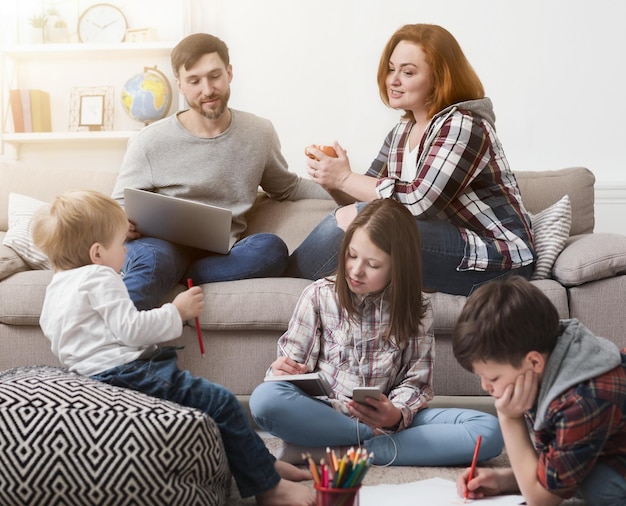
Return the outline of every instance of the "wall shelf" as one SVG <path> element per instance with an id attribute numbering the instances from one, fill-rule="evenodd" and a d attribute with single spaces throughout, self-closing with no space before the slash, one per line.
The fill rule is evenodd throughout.
<path id="1" fill-rule="evenodd" d="M 50 132 L 28 133 L 10 133 L 4 134 L 3 141 L 9 144 L 16 145 L 29 144 L 50 143 L 65 142 L 88 141 L 94 142 L 111 141 L 125 141 L 138 131 L 80 131 L 78 132 Z"/>
<path id="2" fill-rule="evenodd" d="M 177 111 L 184 100 L 177 91 L 170 63 L 171 51 L 185 35 L 191 33 L 191 23 L 198 23 L 198 14 L 192 7 L 193 0 L 166 1 L 156 9 L 152 0 L 119 0 L 116 4 L 124 13 L 130 29 L 150 29 L 149 40 L 133 42 L 128 41 L 111 43 L 79 43 L 76 28 L 80 13 L 95 0 L 58 2 L 59 17 L 66 21 L 69 32 L 68 42 L 33 42 L 32 31 L 27 21 L 33 13 L 31 8 L 21 8 L 28 2 L 22 2 L 0 17 L 0 128 L 0 163 L 5 160 L 29 166 L 62 167 L 81 167 L 87 165 L 105 170 L 119 166 L 126 151 L 128 140 L 143 127 L 143 122 L 135 120 L 127 114 L 121 100 L 121 92 L 127 81 L 147 68 L 156 68 L 165 74 L 172 88 L 172 102 L 167 115 Z M 50 94 L 51 132 L 16 133 L 11 111 L 9 92 L 13 89 L 40 89 Z M 106 131 L 77 131 L 75 119 L 77 112 L 76 91 L 105 88 L 113 90 L 112 99 L 106 105 L 107 118 L 111 119 Z"/>
<path id="3" fill-rule="evenodd" d="M 114 44 L 93 44 L 79 43 L 20 45 L 5 46 L 2 51 L 6 57 L 15 60 L 31 60 L 57 58 L 61 59 L 76 58 L 113 58 L 126 57 L 134 55 L 147 57 L 156 56 L 168 56 L 177 42 L 126 42 Z"/>
<path id="4" fill-rule="evenodd" d="M 94 145 L 105 146 L 112 143 L 123 147 L 127 144 L 129 138 L 138 131 L 134 131 L 119 130 L 117 131 L 106 131 L 52 132 L 28 133 L 7 133 L 2 135 L 2 143 L 13 146 L 15 161 L 20 159 L 22 146 L 38 145 L 59 146 L 66 146 L 69 144 L 90 146 Z"/>
<path id="5" fill-rule="evenodd" d="M 150 42 L 126 42 L 110 44 L 65 43 L 59 44 L 22 44 L 3 46 L 0 55 L 2 74 L 0 89 L 0 118 L 2 122 L 2 130 L 0 134 L 0 153 L 4 153 L 4 145 L 10 145 L 14 151 L 14 158 L 18 161 L 22 149 L 32 145 L 51 146 L 56 145 L 67 146 L 71 143 L 106 147 L 114 143 L 121 149 L 125 149 L 125 142 L 136 132 L 123 123 L 118 130 L 104 131 L 71 131 L 55 130 L 51 132 L 25 133 L 13 133 L 9 119 L 8 89 L 20 87 L 18 67 L 36 67 L 41 62 L 51 62 L 66 70 L 68 65 L 78 68 L 90 61 L 96 61 L 109 67 L 113 65 L 119 67 L 120 63 L 129 59 L 156 60 L 169 63 L 169 56 L 176 43 L 168 41 Z M 41 86 L 34 82 L 32 80 L 24 85 L 31 87 Z M 40 81 L 46 78 L 41 76 Z M 50 100 L 55 100 L 53 95 Z"/>

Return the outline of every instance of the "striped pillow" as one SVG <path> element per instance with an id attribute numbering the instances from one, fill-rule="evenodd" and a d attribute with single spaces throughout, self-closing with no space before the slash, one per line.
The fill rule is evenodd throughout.
<path id="1" fill-rule="evenodd" d="M 2 243 L 13 250 L 33 269 L 50 269 L 51 265 L 46 255 L 34 245 L 32 238 L 31 221 L 33 215 L 38 209 L 47 204 L 31 197 L 15 193 L 10 193 L 8 201 L 8 229 Z"/>
<path id="2" fill-rule="evenodd" d="M 536 280 L 545 279 L 551 277 L 552 269 L 556 259 L 563 249 L 569 236 L 571 221 L 571 206 L 569 196 L 565 195 L 559 201 L 535 215 L 530 214 L 537 259 L 535 269 L 531 279 Z"/>

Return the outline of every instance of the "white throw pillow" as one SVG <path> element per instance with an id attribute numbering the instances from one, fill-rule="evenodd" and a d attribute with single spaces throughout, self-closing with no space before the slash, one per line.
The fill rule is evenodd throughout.
<path id="1" fill-rule="evenodd" d="M 32 237 L 31 221 L 34 213 L 43 206 L 49 204 L 27 196 L 15 193 L 10 193 L 8 201 L 8 229 L 2 244 L 12 249 L 33 269 L 50 269 L 51 265 L 46 255 L 34 245 Z"/>
<path id="2" fill-rule="evenodd" d="M 530 214 L 537 259 L 535 269 L 531 279 L 536 280 L 545 279 L 551 276 L 553 266 L 558 256 L 562 251 L 569 236 L 571 224 L 571 206 L 569 196 L 565 195 L 559 201 L 542 211 L 534 215 Z"/>

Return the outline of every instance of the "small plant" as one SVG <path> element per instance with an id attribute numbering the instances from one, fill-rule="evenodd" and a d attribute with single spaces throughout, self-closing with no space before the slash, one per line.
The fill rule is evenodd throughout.
<path id="1" fill-rule="evenodd" d="M 29 19 L 29 23 L 35 28 L 39 28 L 43 29 L 44 28 L 46 24 L 48 19 L 46 15 L 44 14 L 40 14 L 42 15 L 34 15 L 30 18 Z"/>
<path id="2" fill-rule="evenodd" d="M 54 25 L 55 28 L 67 28 L 67 23 L 63 20 L 57 20 Z"/>

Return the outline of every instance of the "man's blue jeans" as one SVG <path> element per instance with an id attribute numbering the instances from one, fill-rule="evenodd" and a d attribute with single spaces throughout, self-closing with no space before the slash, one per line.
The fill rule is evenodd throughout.
<path id="1" fill-rule="evenodd" d="M 238 400 L 229 390 L 202 377 L 193 377 L 189 371 L 182 371 L 176 366 L 177 356 L 174 347 L 165 347 L 160 349 L 152 356 L 115 367 L 93 376 L 93 379 L 116 386 L 136 390 L 152 396 L 201 410 L 214 420 L 219 429 L 225 449 L 230 468 L 242 497 L 248 497 L 265 492 L 277 486 L 281 478 L 274 467 L 275 459 L 267 449 L 263 441 L 253 429 L 246 414 Z"/>
<path id="2" fill-rule="evenodd" d="M 377 435 L 366 425 L 336 410 L 328 403 L 309 396 L 289 382 L 274 381 L 262 383 L 256 387 L 250 399 L 250 409 L 256 423 L 263 429 L 287 442 L 303 446 L 316 447 L 357 446 L 361 444 L 374 455 L 375 465 L 422 466 L 457 466 L 470 464 L 478 435 L 483 438 L 479 456 L 481 461 L 493 458 L 500 454 L 504 445 L 497 418 L 491 414 L 469 409 L 449 408 L 445 409 L 431 408 L 423 409 L 416 414 L 410 426 L 401 431 L 387 435 Z"/>
<path id="3" fill-rule="evenodd" d="M 288 261 L 288 248 L 282 240 L 274 234 L 260 233 L 246 237 L 235 243 L 230 252 L 226 255 L 216 254 L 174 244 L 164 240 L 150 237 L 144 237 L 126 242 L 127 254 L 122 270 L 124 274 L 123 278 L 131 298 L 138 309 L 143 310 L 158 307 L 173 287 L 189 278 L 196 284 L 264 277 L 277 277 L 282 275 Z"/>
<path id="4" fill-rule="evenodd" d="M 441 221 L 416 219 L 421 241 L 423 285 L 425 291 L 438 291 L 450 294 L 467 296 L 476 288 L 487 282 L 514 274 L 521 275 L 528 279 L 533 273 L 534 265 L 525 266 L 514 270 L 468 271 L 456 271 L 465 251 L 465 244 L 457 227 L 449 223 Z M 338 255 L 345 232 L 337 225 L 334 213 L 331 213 L 318 225 L 292 254 L 285 272 L 286 276 L 315 280 L 333 274 L 337 267 Z M 358 211 L 364 208 L 365 203 L 357 203 Z"/>

